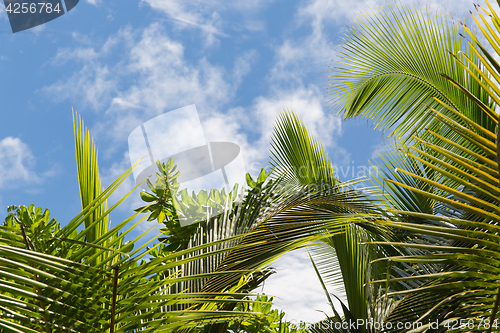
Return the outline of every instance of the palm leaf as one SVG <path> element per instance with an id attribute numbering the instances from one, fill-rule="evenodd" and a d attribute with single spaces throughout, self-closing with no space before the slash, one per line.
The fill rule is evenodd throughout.
<path id="1" fill-rule="evenodd" d="M 82 209 L 84 209 L 101 194 L 102 190 L 99 176 L 98 163 L 98 152 L 93 140 L 90 136 L 89 132 L 86 128 L 82 119 L 78 114 L 73 114 L 75 145 L 77 168 L 78 182 L 79 186 Z M 86 218 L 85 227 L 89 230 L 86 236 L 89 242 L 93 242 L 97 238 L 106 232 L 109 228 L 109 220 L 107 215 L 98 223 L 93 226 L 93 222 L 99 219 L 107 208 L 107 202 L 105 201 L 100 206 L 96 207 L 93 213 Z"/>
<path id="2" fill-rule="evenodd" d="M 454 87 L 454 83 L 440 74 L 445 74 L 464 87 L 488 108 L 495 109 L 482 83 L 473 77 L 479 75 L 477 69 L 480 62 L 477 52 L 477 40 L 472 37 L 462 38 L 457 24 L 448 18 L 430 12 L 388 4 L 387 11 L 363 15 L 358 28 L 350 29 L 339 53 L 340 59 L 332 69 L 330 92 L 334 112 L 341 113 L 346 118 L 362 115 L 375 119 L 375 126 L 383 130 L 388 130 L 407 139 L 427 126 L 431 130 L 441 130 L 444 137 L 448 136 L 446 132 L 427 110 L 429 106 L 446 114 L 453 119 L 453 114 L 448 113 L 444 105 L 460 111 L 462 115 L 485 128 L 492 130 L 496 124 L 482 111 L 480 106 Z M 470 60 L 465 72 L 453 56 L 459 52 Z"/>
<path id="3" fill-rule="evenodd" d="M 499 199 L 498 169 L 495 138 L 490 128 L 484 126 L 480 122 L 471 120 L 466 121 L 467 126 L 459 122 L 467 114 L 463 110 L 448 108 L 455 115 L 449 116 L 441 112 L 433 111 L 441 124 L 453 134 L 449 140 L 437 140 L 433 138 L 440 131 L 429 131 L 415 137 L 417 146 L 411 146 L 406 155 L 420 165 L 433 169 L 434 178 L 417 174 L 412 170 L 396 169 L 397 172 L 437 190 L 427 192 L 413 185 L 397 180 L 387 179 L 391 184 L 435 201 L 435 207 L 440 207 L 438 214 L 394 210 L 390 211 L 398 219 L 390 219 L 378 222 L 384 225 L 427 237 L 437 238 L 442 241 L 427 244 L 415 240 L 400 244 L 408 248 L 430 251 L 409 256 L 392 257 L 379 259 L 417 264 L 438 265 L 439 271 L 389 278 L 388 281 L 419 281 L 419 287 L 390 293 L 390 295 L 405 295 L 387 320 L 397 321 L 407 317 L 420 322 L 437 321 L 444 322 L 458 318 L 466 318 L 477 321 L 474 331 L 486 330 L 491 331 L 491 327 L 478 327 L 477 323 L 487 320 L 494 321 L 498 319 L 498 284 L 497 273 L 499 264 L 498 245 Z M 481 66 L 481 74 L 472 76 L 484 89 L 493 101 L 499 91 L 493 82 L 487 79 L 491 76 L 497 77 L 498 73 L 491 73 L 499 67 L 491 56 L 484 56 L 481 61 L 489 61 L 488 65 Z M 491 114 L 470 90 L 466 96 L 479 107 L 484 117 L 497 125 L 498 117 Z M 450 77 L 446 76 L 460 92 L 467 90 Z M 466 62 L 456 62 L 465 69 L 473 63 L 465 57 Z M 488 40 L 496 40 L 496 36 L 489 36 Z M 387 279 L 373 282 L 385 283 Z M 492 13 L 492 19 L 497 20 Z"/>
<path id="4" fill-rule="evenodd" d="M 324 188 L 331 187 L 338 189 L 354 187 L 357 181 L 342 183 L 335 180 L 332 164 L 319 140 L 310 135 L 302 121 L 291 111 L 279 114 L 275 127 L 271 144 L 272 148 L 270 163 L 273 167 L 273 172 L 276 179 L 285 180 L 285 186 L 297 189 L 303 186 L 319 191 Z M 370 311 L 368 305 L 365 301 L 368 297 L 365 284 L 370 278 L 371 270 L 369 266 L 370 258 L 375 252 L 382 251 L 382 249 L 370 250 L 363 243 L 370 239 L 372 232 L 382 234 L 375 228 L 368 232 L 365 224 L 355 225 L 353 224 L 342 233 L 323 240 L 322 250 L 313 252 L 313 256 L 317 261 L 319 271 L 326 281 L 330 283 L 336 288 L 345 292 L 349 305 L 349 310 L 356 319 L 363 320 L 368 320 Z M 334 206 L 323 205 L 318 209 L 331 209 L 341 213 L 347 213 L 351 211 L 368 212 L 375 214 L 380 214 L 370 202 L 368 198 L 372 196 L 376 197 L 376 191 L 367 188 L 358 190 L 351 189 L 346 192 L 358 193 L 358 204 L 350 207 L 339 205 Z"/>

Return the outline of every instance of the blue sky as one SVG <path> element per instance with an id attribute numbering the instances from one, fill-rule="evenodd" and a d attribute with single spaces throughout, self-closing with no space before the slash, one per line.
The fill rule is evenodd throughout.
<path id="1" fill-rule="evenodd" d="M 53 217 L 63 224 L 75 216 L 80 208 L 74 151 L 71 107 L 82 115 L 99 148 L 101 175 L 106 186 L 130 166 L 127 143 L 128 134 L 140 124 L 162 113 L 196 103 L 208 141 L 236 141 L 243 149 L 248 171 L 255 175 L 261 167 L 266 167 L 273 120 L 280 110 L 291 108 L 301 116 L 311 131 L 322 140 L 333 162 L 342 173 L 338 178 L 349 179 L 352 172 L 376 156 L 388 143 L 380 132 L 373 131 L 371 123 L 364 119 L 341 122 L 340 118 L 330 113 L 328 91 L 328 71 L 346 29 L 354 25 L 355 17 L 361 12 L 386 3 L 378 0 L 286 0 L 236 0 L 232 1 L 201 0 L 82 0 L 74 10 L 44 25 L 12 35 L 3 5 L 0 10 L 0 113 L 0 214 L 5 214 L 5 207 L 14 204 L 34 204 L 51 210 Z M 311 321 L 323 318 L 318 309 L 329 312 L 323 293 L 304 254 L 300 252 L 289 255 L 277 262 L 278 272 L 266 282 L 265 292 L 279 296 L 277 306 L 286 310 L 289 319 Z M 473 6 L 470 0 L 442 0 L 419 4 L 451 10 L 454 17 L 464 17 Z M 141 202 L 136 192 L 111 218 L 116 222 L 126 217 Z M 129 179 L 117 196 L 131 188 L 134 179 Z M 410 6 L 414 1 L 402 1 Z"/>

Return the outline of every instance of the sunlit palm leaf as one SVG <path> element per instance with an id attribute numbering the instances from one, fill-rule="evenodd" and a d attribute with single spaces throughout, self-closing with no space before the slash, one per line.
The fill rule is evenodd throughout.
<path id="1" fill-rule="evenodd" d="M 75 145 L 77 168 L 78 181 L 80 192 L 80 197 L 83 210 L 96 198 L 102 193 L 98 167 L 98 152 L 93 140 L 90 136 L 88 129 L 86 129 L 83 120 L 78 115 L 73 114 Z M 106 216 L 98 223 L 92 226 L 93 222 L 97 220 L 103 216 L 103 212 L 108 208 L 106 200 L 101 206 L 96 207 L 93 214 L 87 217 L 85 223 L 85 227 L 89 230 L 86 236 L 89 242 L 92 242 L 108 230 L 108 216 Z"/>
<path id="2" fill-rule="evenodd" d="M 498 297 L 499 237 L 500 209 L 497 156 L 495 137 L 490 128 L 482 126 L 480 122 L 459 123 L 461 116 L 449 116 L 431 109 L 432 113 L 453 135 L 447 140 L 436 141 L 431 136 L 440 136 L 440 132 L 429 131 L 416 137 L 416 146 L 410 147 L 407 156 L 423 167 L 431 168 L 436 176 L 432 178 L 417 174 L 410 170 L 395 169 L 400 173 L 438 190 L 428 192 L 410 184 L 389 179 L 388 182 L 437 202 L 436 207 L 440 207 L 439 214 L 431 214 L 393 210 L 393 214 L 398 217 L 398 221 L 379 221 L 382 224 L 416 234 L 439 238 L 447 241 L 426 244 L 421 242 L 404 245 L 408 248 L 426 250 L 432 253 L 379 259 L 400 262 L 441 265 L 440 271 L 402 277 L 391 277 L 390 281 L 419 281 L 421 286 L 405 291 L 394 292 L 389 294 L 407 294 L 396 307 L 388 320 L 398 321 L 404 318 L 426 322 L 440 320 L 443 324 L 446 319 L 463 318 L 476 319 L 476 324 L 487 319 L 495 320 L 499 317 L 495 304 Z M 487 58 L 489 62 L 482 67 L 484 74 L 476 75 L 477 84 L 481 84 L 492 100 L 496 100 L 498 95 L 496 84 L 488 79 L 492 74 L 496 78 L 499 73 L 492 73 L 499 66 L 491 57 L 483 57 L 482 61 Z M 498 116 L 492 116 L 484 108 L 480 111 L 497 126 Z M 473 63 L 466 58 L 462 65 L 465 69 Z M 457 87 L 457 91 L 464 92 L 464 88 L 448 77 Z M 453 113 L 467 114 L 463 110 L 448 108 Z M 483 331 L 487 328 L 476 325 L 472 331 Z M 470 98 L 479 107 L 483 107 L 477 99 Z M 468 141 L 467 145 L 456 144 Z M 466 96 L 471 97 L 474 93 L 470 92 Z M 489 40 L 499 38 L 490 36 Z M 414 223 L 416 218 L 421 223 Z M 495 15 L 490 16 L 496 21 Z"/>
<path id="3" fill-rule="evenodd" d="M 495 109 L 482 85 L 471 76 L 479 73 L 472 67 L 480 61 L 474 48 L 476 44 L 472 37 L 462 38 L 457 24 L 443 14 L 424 11 L 388 4 L 388 9 L 365 15 L 360 19 L 359 28 L 353 28 L 348 32 L 346 40 L 341 46 L 338 64 L 332 68 L 331 85 L 330 89 L 333 109 L 348 118 L 359 115 L 375 118 L 376 126 L 384 130 L 392 129 L 393 133 L 402 135 L 406 138 L 426 127 L 432 130 L 439 129 L 446 138 L 447 133 L 428 111 L 428 105 L 446 113 L 443 104 L 460 111 L 464 116 L 488 129 L 493 130 L 495 125 L 476 103 L 454 87 L 453 83 L 440 74 L 445 74 L 469 90 L 471 94 L 491 109 Z M 465 72 L 455 60 L 453 54 L 460 51 L 472 61 Z M 446 114 L 452 118 L 453 114 Z"/>
<path id="4" fill-rule="evenodd" d="M 336 106 L 347 118 L 361 114 L 376 118 L 377 125 L 407 139 L 408 147 L 402 147 L 401 154 L 392 153 L 383 158 L 381 168 L 388 179 L 382 187 L 386 189 L 384 206 L 390 213 L 377 223 L 406 236 L 387 242 L 376 241 L 371 244 L 389 244 L 404 250 L 402 255 L 384 257 L 374 260 L 373 264 L 386 262 L 393 266 L 406 265 L 406 269 L 388 270 L 388 276 L 379 275 L 379 279 L 369 283 L 382 286 L 399 282 L 407 287 L 399 290 L 388 288 L 382 298 L 397 300 L 395 305 L 384 319 L 389 322 L 416 321 L 423 323 L 426 330 L 431 322 L 461 319 L 477 319 L 474 326 L 452 329 L 441 326 L 441 331 L 491 331 L 491 327 L 479 327 L 480 320 L 497 319 L 499 249 L 498 227 L 500 211 L 497 153 L 497 136 L 498 118 L 496 107 L 500 101 L 498 83 L 500 68 L 495 59 L 466 26 L 467 37 L 462 40 L 458 36 L 458 28 L 441 19 L 435 20 L 428 15 L 398 8 L 389 12 L 369 17 L 359 30 L 353 30 L 343 52 L 346 63 L 334 70 L 339 76 L 334 79 L 332 93 L 341 95 Z M 477 6 L 480 15 L 476 22 L 483 24 L 481 30 L 496 53 L 500 51 L 500 21 L 489 5 L 489 13 Z M 385 330 L 393 332 L 410 331 L 393 328 Z M 488 26 L 486 15 L 493 21 Z"/>
<path id="5" fill-rule="evenodd" d="M 356 208 L 358 212 L 370 212 L 376 214 L 381 214 L 370 202 L 369 197 L 377 198 L 378 192 L 368 188 L 353 190 L 361 185 L 359 181 L 340 183 L 336 180 L 333 171 L 333 166 L 320 141 L 309 134 L 302 121 L 291 110 L 279 114 L 272 138 L 271 163 L 273 168 L 274 177 L 285 180 L 287 186 L 294 188 L 305 186 L 314 190 L 332 186 L 341 193 L 343 189 L 354 188 L 346 192 L 358 193 L 358 203 Z M 365 285 L 370 279 L 372 272 L 369 263 L 373 256 L 384 253 L 384 249 L 376 247 L 369 249 L 367 245 L 361 244 L 386 234 L 387 230 L 382 232 L 376 228 L 366 229 L 367 224 L 357 225 L 353 224 L 342 233 L 323 240 L 324 244 L 312 252 L 318 271 L 328 284 L 332 284 L 336 289 L 344 292 L 349 303 L 349 312 L 358 320 L 368 320 L 370 313 L 369 305 L 365 300 L 370 298 Z M 338 212 L 346 213 L 356 211 L 349 207 L 338 205 L 323 205 L 317 209 L 331 209 Z M 376 269 L 385 269 L 380 264 Z M 360 332 L 366 332 L 362 327 Z"/>

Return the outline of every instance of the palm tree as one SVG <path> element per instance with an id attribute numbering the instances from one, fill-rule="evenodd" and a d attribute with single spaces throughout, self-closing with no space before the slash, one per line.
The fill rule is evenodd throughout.
<path id="1" fill-rule="evenodd" d="M 392 231 L 396 239 L 370 241 L 370 246 L 392 246 L 403 253 L 373 259 L 372 264 L 388 263 L 386 274 L 376 274 L 366 282 L 367 286 L 381 288 L 383 292 L 374 304 L 386 304 L 383 320 L 392 324 L 379 331 L 427 331 L 431 332 L 458 331 L 497 331 L 498 309 L 500 294 L 498 273 L 499 261 L 499 218 L 498 119 L 496 109 L 500 102 L 500 66 L 495 59 L 500 52 L 500 19 L 488 2 L 489 11 L 477 6 L 479 18 L 473 17 L 488 44 L 482 45 L 475 33 L 466 25 L 462 25 L 465 36 L 461 36 L 459 27 L 451 21 L 415 10 L 389 6 L 389 11 L 367 17 L 359 29 L 352 29 L 340 53 L 343 61 L 333 68 L 331 91 L 333 108 L 347 118 L 363 115 L 375 118 L 376 125 L 399 140 L 399 149 L 386 155 L 380 163 L 385 180 L 375 181 L 374 185 L 384 187 L 385 193 L 377 205 L 387 211 L 374 223 Z M 395 327 L 398 322 L 408 322 L 422 325 L 419 329 Z"/>
<path id="2" fill-rule="evenodd" d="M 175 181 L 177 173 L 172 160 L 166 165 L 160 166 L 159 181 L 168 183 L 163 186 L 150 184 L 151 193 L 140 194 L 146 202 L 155 203 L 146 210 L 151 212 L 149 219 L 155 219 L 166 224 L 165 232 L 169 237 L 165 240 L 169 245 L 161 250 L 166 253 L 176 250 L 200 245 L 210 240 L 238 236 L 242 237 L 238 243 L 246 248 L 232 250 L 216 259 L 200 261 L 202 269 L 187 265 L 182 270 L 199 274 L 208 272 L 221 273 L 236 269 L 252 272 L 246 279 L 245 291 L 250 292 L 256 288 L 271 275 L 272 271 L 269 266 L 275 259 L 284 253 L 301 247 L 316 240 L 338 234 L 344 234 L 347 226 L 369 215 L 370 212 L 365 201 L 365 194 L 351 188 L 346 184 L 338 184 L 333 179 L 319 187 L 310 178 L 301 183 L 287 177 L 288 173 L 275 169 L 272 173 L 272 177 L 268 178 L 264 169 L 255 181 L 247 174 L 248 193 L 242 203 L 235 206 L 225 214 L 212 218 L 197 225 L 196 233 L 189 236 L 181 233 L 189 228 L 177 228 L 175 218 L 176 214 L 170 200 L 164 200 L 170 195 L 175 197 L 175 191 L 167 193 L 168 188 L 177 188 Z M 178 290 L 213 292 L 221 286 L 233 286 L 242 278 L 241 273 L 236 272 L 198 281 L 194 283 L 182 283 L 174 287 Z M 227 323 L 204 326 L 204 332 L 224 332 L 227 328 Z M 192 199 L 195 207 L 202 196 L 200 191 L 199 196 L 193 195 Z M 250 253 L 246 247 L 252 243 L 261 245 L 252 247 Z M 225 306 L 226 310 L 234 309 L 235 304 Z M 282 125 L 282 120 L 289 119 L 285 117 L 278 120 L 278 126 Z M 209 194 L 215 200 L 220 195 Z M 325 179 L 332 175 L 326 170 Z M 208 195 L 203 195 L 203 200 L 207 200 Z M 291 134 L 286 140 L 293 138 Z"/>
<path id="3" fill-rule="evenodd" d="M 348 205 L 340 206 L 324 202 L 314 207 L 318 212 L 325 210 L 334 210 L 339 213 L 350 214 L 363 213 L 364 217 L 345 227 L 342 232 L 323 239 L 314 243 L 311 249 L 311 260 L 331 306 L 334 315 L 310 328 L 310 332 L 350 332 L 351 324 L 361 320 L 365 322 L 373 321 L 380 322 L 386 317 L 386 308 L 379 309 L 379 294 L 388 288 L 367 288 L 366 284 L 382 274 L 386 274 L 388 266 L 386 262 L 376 265 L 370 265 L 370 261 L 382 257 L 405 254 L 399 247 L 385 244 L 366 246 L 367 242 L 392 240 L 397 237 L 391 229 L 375 223 L 381 216 L 388 215 L 374 204 L 381 198 L 376 187 L 358 188 L 362 180 L 354 180 L 342 183 L 335 179 L 332 163 L 320 141 L 309 134 L 304 124 L 296 114 L 291 111 L 285 111 L 278 116 L 271 143 L 271 164 L 273 168 L 272 176 L 296 191 L 305 186 L 313 191 L 320 193 L 326 188 L 334 192 L 340 189 L 348 189 L 357 194 L 359 200 Z M 327 288 L 328 283 L 345 292 L 349 306 L 343 305 L 343 315 L 337 312 Z M 403 289 L 398 283 L 390 282 L 390 288 L 397 290 Z M 369 332 L 367 328 L 360 325 L 355 332 Z M 402 264 L 402 269 L 409 269 Z"/>
<path id="4" fill-rule="evenodd" d="M 80 117 L 74 119 L 78 177 L 83 211 L 63 227 L 50 217 L 50 211 L 32 206 L 11 207 L 5 222 L 0 228 L 0 327 L 7 332 L 131 332 L 144 331 L 187 332 L 191 331 L 218 332 L 225 331 L 230 322 L 266 316 L 258 311 L 259 306 L 243 307 L 247 303 L 259 304 L 267 301 L 250 299 L 253 290 L 271 274 L 270 264 L 281 255 L 315 241 L 343 232 L 348 225 L 367 217 L 360 193 L 334 185 L 318 190 L 305 187 L 296 192 L 281 187 L 279 179 L 269 180 L 263 171 L 256 182 L 248 176 L 249 192 L 241 203 L 230 206 L 225 213 L 198 225 L 188 239 L 188 246 L 165 251 L 156 246 L 148 247 L 155 238 L 136 249 L 132 248 L 145 233 L 128 242 L 123 241 L 146 216 L 129 228 L 124 229 L 128 223 L 159 202 L 146 195 L 150 203 L 113 228 L 108 225 L 108 216 L 135 188 L 109 209 L 105 201 L 131 173 L 134 165 L 106 189 L 101 190 L 98 173 L 97 151 Z M 163 167 L 159 173 L 168 171 Z"/>

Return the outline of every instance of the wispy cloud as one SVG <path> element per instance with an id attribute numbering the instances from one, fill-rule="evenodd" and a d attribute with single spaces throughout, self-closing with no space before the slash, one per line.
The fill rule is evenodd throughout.
<path id="1" fill-rule="evenodd" d="M 3 19 L 8 20 L 8 18 L 7 14 L 5 10 L 5 7 L 0 5 L 0 19 Z"/>
<path id="2" fill-rule="evenodd" d="M 341 120 L 329 114 L 324 106 L 324 100 L 321 90 L 315 85 L 291 87 L 282 87 L 279 82 L 270 82 L 270 88 L 265 95 L 255 97 L 249 106 L 227 107 L 242 83 L 250 73 L 259 55 L 253 48 L 236 56 L 231 70 L 215 65 L 204 57 L 195 60 L 186 58 L 186 46 L 171 37 L 163 25 L 154 23 L 144 29 L 123 28 L 100 45 L 95 45 L 78 35 L 84 44 L 72 49 L 59 49 L 52 66 L 79 67 L 67 78 L 44 88 L 43 93 L 63 100 L 69 96 L 80 98 L 77 109 L 89 106 L 99 113 L 99 121 L 92 126 L 93 135 L 109 143 L 103 152 L 109 157 L 109 150 L 122 151 L 126 148 L 127 138 L 131 131 L 142 123 L 160 114 L 191 104 L 197 105 L 208 141 L 228 141 L 237 143 L 242 147 L 248 171 L 255 173 L 266 166 L 272 127 L 278 112 L 287 108 L 293 110 L 302 117 L 312 134 L 321 139 L 326 147 L 333 150 L 332 160 L 348 161 L 348 153 L 337 144 L 336 139 L 341 132 Z M 112 167 L 122 170 L 130 161 L 121 155 L 119 164 Z M 192 133 L 186 132 L 177 140 L 189 140 Z"/>
<path id="3" fill-rule="evenodd" d="M 219 1 L 142 0 L 142 4 L 147 5 L 171 19 L 175 24 L 155 22 L 142 29 L 124 28 L 100 44 L 84 36 L 74 36 L 79 42 L 75 48 L 60 49 L 51 65 L 69 70 L 66 77 L 44 88 L 43 92 L 55 98 L 66 99 L 70 96 L 78 109 L 89 107 L 99 116 L 92 126 L 92 132 L 99 142 L 106 142 L 107 147 L 101 147 L 101 161 L 113 161 L 102 170 L 103 185 L 108 184 L 131 165 L 127 151 L 127 137 L 134 128 L 157 115 L 191 104 L 196 104 L 206 138 L 210 141 L 229 141 L 239 144 L 243 151 L 248 171 L 254 174 L 267 165 L 270 138 L 277 113 L 285 109 L 292 109 L 303 119 L 311 133 L 320 139 L 326 147 L 334 163 L 347 164 L 351 157 L 338 141 L 342 131 L 341 119 L 330 114 L 320 82 L 311 83 L 309 75 L 325 71 L 328 67 L 336 36 L 341 29 L 329 21 L 336 20 L 324 12 L 337 8 L 326 1 L 308 1 L 298 8 L 291 24 L 307 31 L 298 38 L 291 36 L 274 36 L 276 43 L 274 63 L 267 68 L 259 68 L 261 77 L 253 77 L 252 85 L 256 82 L 264 87 L 258 94 L 246 98 L 247 102 L 238 105 L 235 98 L 256 66 L 260 66 L 261 51 L 255 43 L 248 48 L 244 47 L 222 64 L 216 63 L 209 52 L 193 52 L 193 48 L 200 48 L 196 43 L 189 43 L 178 37 L 179 30 L 200 31 L 210 45 L 227 34 L 225 15 L 229 12 L 248 16 L 242 26 L 247 32 L 261 34 L 267 24 L 245 12 L 256 13 L 258 8 L 264 8 L 266 2 L 259 0 L 236 1 L 230 3 Z M 324 314 L 315 310 L 329 311 L 327 301 L 308 259 L 300 253 L 294 253 L 277 262 L 278 273 L 266 283 L 265 292 L 277 295 L 276 305 L 286 308 L 288 319 L 315 321 L 324 319 Z M 122 207 L 126 209 L 139 207 L 143 202 L 134 193 Z M 119 198 L 134 186 L 130 178 L 113 198 Z M 186 131 L 177 139 L 188 140 L 192 134 Z M 332 36 L 327 30 L 333 27 L 336 35 Z M 341 9 L 347 11 L 346 5 L 341 4 Z"/>
<path id="4" fill-rule="evenodd" d="M 195 104 L 202 109 L 216 110 L 233 95 L 244 75 L 249 72 L 254 52 L 250 52 L 238 58 L 234 66 L 234 74 L 221 67 L 212 64 L 203 57 L 194 62 L 185 58 L 185 48 L 180 42 L 173 40 L 160 23 L 155 23 L 144 29 L 134 30 L 127 28 L 110 37 L 103 45 L 79 47 L 72 49 L 61 49 L 56 56 L 57 64 L 63 66 L 70 61 L 73 68 L 75 64 L 80 65 L 79 69 L 73 72 L 66 78 L 43 88 L 43 93 L 57 100 L 63 100 L 71 96 L 74 103 L 78 97 L 80 107 L 85 108 L 89 106 L 103 115 L 100 124 L 96 125 L 94 135 L 104 134 L 114 140 L 125 142 L 129 133 L 142 122 L 162 113 L 186 105 Z"/>
<path id="5" fill-rule="evenodd" d="M 269 4 L 273 1 L 253 0 L 238 0 L 232 1 L 210 0 L 206 1 L 200 0 L 191 0 L 187 1 L 181 0 L 172 0 L 168 1 L 158 0 L 141 0 L 141 4 L 145 4 L 156 10 L 161 12 L 171 19 L 176 25 L 177 29 L 192 29 L 201 31 L 205 37 L 205 45 L 210 46 L 217 42 L 218 38 L 230 36 L 224 30 L 229 18 L 236 13 L 244 18 L 242 27 L 251 31 L 261 31 L 264 27 L 261 21 L 253 17 L 257 12 Z"/>
<path id="6" fill-rule="evenodd" d="M 101 0 L 87 0 L 88 3 L 92 5 L 97 6 L 101 3 Z"/>
<path id="7" fill-rule="evenodd" d="M 11 187 L 19 188 L 28 184 L 36 184 L 41 182 L 42 178 L 34 171 L 35 159 L 28 145 L 24 143 L 21 139 L 12 137 L 6 137 L 0 141 L 0 188 Z"/>
<path id="8" fill-rule="evenodd" d="M 374 149 L 371 155 L 371 159 L 376 159 L 381 157 L 387 152 L 394 149 L 394 145 L 390 138 L 386 138 L 381 142 L 373 147 Z"/>
<path id="9" fill-rule="evenodd" d="M 291 27 L 287 37 L 275 49 L 276 63 L 270 75 L 271 80 L 280 80 L 284 82 L 294 82 L 300 84 L 309 73 L 320 70 L 325 71 L 331 66 L 331 61 L 337 58 L 336 49 L 339 38 L 343 37 L 345 30 L 354 26 L 363 19 L 365 14 L 372 14 L 384 8 L 388 8 L 387 0 L 359 0 L 350 2 L 341 0 L 310 0 L 304 2 L 297 10 Z M 401 1 L 403 6 L 420 6 L 438 14 L 448 15 L 457 20 L 463 20 L 467 22 L 472 19 L 468 12 L 475 8 L 469 0 L 445 0 L 432 2 L 413 0 Z M 484 0 L 480 0 L 476 3 L 486 6 Z M 323 80 L 326 84 L 326 74 Z"/>
<path id="10" fill-rule="evenodd" d="M 323 98 L 319 89 L 315 86 L 303 87 L 293 90 L 286 89 L 282 90 L 277 88 L 272 90 L 268 96 L 259 96 L 254 99 L 250 106 L 233 108 L 224 113 L 213 111 L 202 118 L 206 137 L 211 141 L 231 141 L 239 144 L 242 148 L 246 162 L 248 172 L 255 174 L 259 172 L 261 168 L 267 167 L 271 136 L 276 119 L 279 113 L 285 110 L 292 110 L 301 117 L 308 129 L 310 134 L 321 140 L 325 147 L 332 152 L 331 159 L 341 164 L 349 160 L 349 153 L 338 144 L 337 139 L 342 130 L 340 118 L 331 115 L 323 106 Z"/>
<path id="11" fill-rule="evenodd" d="M 224 36 L 224 34 L 221 30 L 221 21 L 220 16 L 216 9 L 220 9 L 214 1 L 185 1 L 175 0 L 171 1 L 153 0 L 142 0 L 141 3 L 147 4 L 156 10 L 158 10 L 164 13 L 175 22 L 178 28 L 183 29 L 189 28 L 200 29 L 207 37 L 206 42 L 210 45 L 216 40 L 216 36 Z"/>

